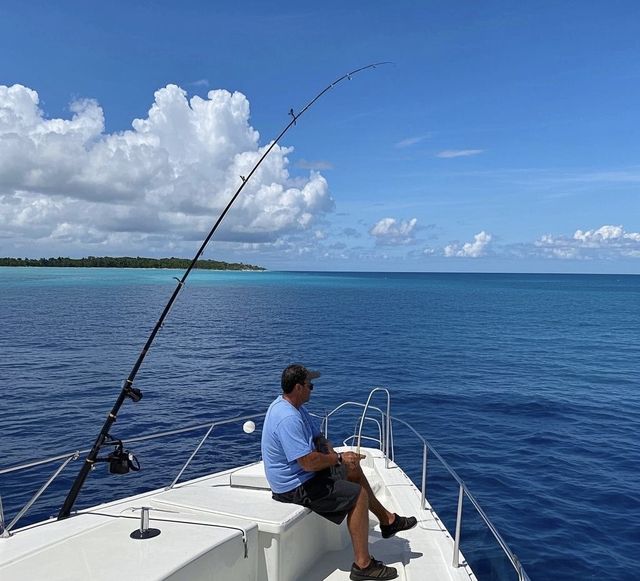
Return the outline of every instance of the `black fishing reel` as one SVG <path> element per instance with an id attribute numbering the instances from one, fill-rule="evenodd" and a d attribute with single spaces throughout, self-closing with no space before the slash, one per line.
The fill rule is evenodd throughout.
<path id="1" fill-rule="evenodd" d="M 112 474 L 125 474 L 131 471 L 136 472 L 140 470 L 140 464 L 136 457 L 132 453 L 125 449 L 122 440 L 113 440 L 105 443 L 108 445 L 114 445 L 115 447 L 114 451 L 104 458 L 96 458 L 97 462 L 109 462 L 109 472 Z"/>

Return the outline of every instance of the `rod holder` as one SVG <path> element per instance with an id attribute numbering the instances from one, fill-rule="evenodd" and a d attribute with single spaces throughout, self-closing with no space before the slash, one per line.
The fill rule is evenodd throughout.
<path id="1" fill-rule="evenodd" d="M 158 529 L 152 528 L 149 527 L 149 513 L 150 507 L 141 507 L 141 512 L 140 525 L 139 529 L 133 531 L 130 535 L 131 539 L 142 540 L 152 538 L 158 536 L 162 532 Z"/>

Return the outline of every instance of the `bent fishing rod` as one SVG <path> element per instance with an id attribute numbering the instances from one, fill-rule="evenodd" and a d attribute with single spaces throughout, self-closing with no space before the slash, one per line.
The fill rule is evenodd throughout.
<path id="1" fill-rule="evenodd" d="M 360 67 L 340 77 L 322 90 L 297 113 L 290 109 L 289 114 L 292 118 L 258 160 L 246 177 L 240 176 L 241 182 L 199 248 L 183 275 L 179 280 L 132 368 L 113 407 L 107 417 L 101 430 L 83 464 L 58 514 L 58 520 L 64 519 L 70 516 L 72 509 L 89 473 L 96 463 L 105 460 L 110 462 L 110 470 L 114 473 L 123 473 L 127 471 L 128 462 L 133 470 L 139 469 L 139 465 L 135 466 L 124 450 L 120 441 L 112 438 L 109 432 L 116 419 L 121 407 L 127 398 L 136 403 L 142 399 L 142 392 L 134 386 L 134 381 L 141 366 L 157 335 L 186 281 L 217 229 L 236 200 L 263 161 L 291 127 L 296 125 L 298 119 L 326 93 L 345 79 L 351 80 L 354 75 L 368 69 L 373 69 L 389 62 L 379 62 Z M 105 459 L 97 456 L 104 445 L 116 446 L 114 452 Z"/>

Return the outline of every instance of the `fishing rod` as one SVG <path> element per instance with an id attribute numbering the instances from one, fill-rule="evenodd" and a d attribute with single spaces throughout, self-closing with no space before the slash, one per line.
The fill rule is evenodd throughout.
<path id="1" fill-rule="evenodd" d="M 97 458 L 101 448 L 119 442 L 110 436 L 109 431 L 116 419 L 121 407 L 127 398 L 136 403 L 142 399 L 142 392 L 132 384 L 153 342 L 192 270 L 224 218 L 246 185 L 267 156 L 291 127 L 296 125 L 298 119 L 326 93 L 345 79 L 350 80 L 355 74 L 389 63 L 385 61 L 364 66 L 347 73 L 331 83 L 321 91 L 296 114 L 292 108 L 288 113 L 292 118 L 259 159 L 246 177 L 240 175 L 241 183 L 218 218 L 199 248 L 171 295 L 123 385 L 122 389 L 101 430 L 83 464 L 58 514 L 58 520 L 69 517 L 82 487 L 90 471 L 96 462 L 109 461 L 111 473 L 124 473 L 127 466 L 136 469 L 137 460 L 124 449 L 121 443 L 117 445 L 115 450 L 106 458 Z"/>

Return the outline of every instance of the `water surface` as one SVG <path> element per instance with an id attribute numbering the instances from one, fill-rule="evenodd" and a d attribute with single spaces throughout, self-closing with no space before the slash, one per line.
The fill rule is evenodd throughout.
<path id="1" fill-rule="evenodd" d="M 145 394 L 140 404 L 126 403 L 112 432 L 117 438 L 249 411 L 263 411 L 278 392 L 281 368 L 293 361 L 323 370 L 309 406 L 320 414 L 345 398 L 363 400 L 372 386 L 385 386 L 393 391 L 393 413 L 414 424 L 459 473 L 534 579 L 634 579 L 640 545 L 635 517 L 640 514 L 638 431 L 640 418 L 638 330 L 640 326 L 640 276 L 226 272 L 196 271 L 178 300 L 138 376 L 137 385 Z M 0 436 L 3 443 L 0 467 L 91 444 L 181 272 L 162 270 L 31 268 L 0 268 Z M 195 440 L 136 446 L 143 472 L 108 478 L 102 466 L 92 474 L 78 504 L 82 506 L 167 483 L 175 473 L 179 455 Z M 235 454 L 258 457 L 257 439 L 222 430 L 217 441 L 203 450 L 189 476 L 233 464 Z M 54 468 L 15 477 L 0 476 L 0 492 L 9 518 Z M 429 495 L 448 525 L 452 527 L 457 490 L 431 460 Z M 69 482 L 67 478 L 33 509 L 24 522 L 55 514 Z M 420 483 L 421 451 L 417 445 L 395 450 L 415 482 Z M 477 559 L 478 525 L 469 506 L 465 510 L 465 552 L 470 559 Z"/>

